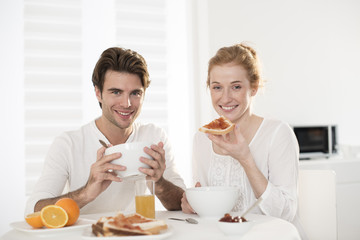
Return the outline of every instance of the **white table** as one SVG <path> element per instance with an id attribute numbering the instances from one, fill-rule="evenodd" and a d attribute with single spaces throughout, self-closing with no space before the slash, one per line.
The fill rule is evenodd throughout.
<path id="1" fill-rule="evenodd" d="M 239 239 L 241 236 L 225 236 L 217 227 L 217 219 L 206 219 L 200 218 L 196 215 L 191 215 L 185 214 L 180 211 L 158 211 L 156 214 L 156 218 L 166 220 L 173 234 L 166 239 L 171 240 L 210 239 L 218 240 L 225 239 Z M 241 240 L 283 240 L 299 240 L 301 239 L 297 230 L 294 225 L 284 220 L 278 218 L 267 216 L 254 214 L 250 214 L 246 217 L 251 220 L 256 220 L 257 224 L 248 232 L 242 236 Z M 1 240 L 20 240 L 18 239 L 36 240 L 40 239 L 69 240 L 82 239 L 83 230 L 89 230 L 90 226 L 85 229 L 74 230 L 68 233 L 64 232 L 45 236 L 37 235 L 30 233 L 22 232 L 15 229 L 11 230 L 0 237 Z M 170 217 L 185 218 L 190 216 L 198 220 L 199 224 L 190 224 L 185 222 L 172 220 L 167 219 Z M 116 214 L 107 213 L 103 214 L 81 215 L 81 218 L 94 220 L 94 222 L 102 216 L 112 216 Z"/>

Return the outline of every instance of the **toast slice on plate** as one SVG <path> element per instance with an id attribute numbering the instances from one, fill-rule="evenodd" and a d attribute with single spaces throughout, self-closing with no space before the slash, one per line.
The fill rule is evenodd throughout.
<path id="1" fill-rule="evenodd" d="M 147 218 L 141 215 L 136 213 L 128 215 L 124 215 L 120 213 L 113 217 L 101 217 L 96 223 L 92 225 L 92 230 L 93 234 L 99 237 L 102 236 L 125 236 L 148 235 L 159 234 L 159 232 L 168 228 L 167 224 L 162 220 L 153 219 Z"/>

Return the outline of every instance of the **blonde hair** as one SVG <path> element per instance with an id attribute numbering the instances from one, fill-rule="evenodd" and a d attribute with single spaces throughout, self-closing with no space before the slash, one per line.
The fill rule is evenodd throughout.
<path id="1" fill-rule="evenodd" d="M 243 43 L 239 43 L 241 44 L 236 44 L 232 46 L 220 48 L 215 55 L 209 61 L 208 69 L 207 86 L 210 87 L 210 73 L 214 66 L 217 66 L 229 63 L 233 63 L 237 65 L 241 65 L 247 72 L 251 87 L 257 89 L 263 85 L 263 81 L 261 77 L 261 73 L 260 64 L 258 60 L 257 54 L 255 50 L 249 46 Z"/>

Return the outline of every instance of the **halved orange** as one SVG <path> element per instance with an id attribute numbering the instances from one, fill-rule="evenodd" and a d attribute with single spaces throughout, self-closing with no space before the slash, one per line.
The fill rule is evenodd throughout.
<path id="1" fill-rule="evenodd" d="M 59 228 L 63 227 L 67 224 L 68 220 L 68 216 L 66 212 L 62 207 L 54 205 L 49 205 L 42 208 L 41 213 L 41 219 L 44 225 L 49 228 Z"/>
<path id="2" fill-rule="evenodd" d="M 40 211 L 30 214 L 28 214 L 25 218 L 25 219 L 28 224 L 34 228 L 41 228 L 45 225 L 42 223 L 41 216 L 41 212 Z"/>
<path id="3" fill-rule="evenodd" d="M 62 198 L 56 202 L 55 205 L 62 207 L 67 213 L 69 219 L 66 225 L 67 226 L 73 225 L 77 220 L 79 217 L 80 213 L 80 209 L 76 201 L 70 198 Z"/>

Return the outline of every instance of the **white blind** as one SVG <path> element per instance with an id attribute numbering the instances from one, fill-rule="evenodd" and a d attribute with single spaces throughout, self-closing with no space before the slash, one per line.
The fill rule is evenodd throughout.
<path id="1" fill-rule="evenodd" d="M 82 50 L 85 41 L 93 41 L 82 36 L 82 28 L 92 29 L 88 22 L 82 19 L 84 3 L 80 0 L 24 0 L 24 74 L 25 115 L 24 119 L 25 129 L 26 195 L 31 194 L 34 186 L 41 173 L 43 162 L 49 147 L 55 137 L 63 132 L 79 128 L 83 123 L 83 103 L 84 89 L 82 81 L 82 66 L 84 62 Z M 116 33 L 114 45 L 135 50 L 141 54 L 147 61 L 150 74 L 151 84 L 146 93 L 144 104 L 138 120 L 144 122 L 152 122 L 168 130 L 168 115 L 167 106 L 168 98 L 166 93 L 168 84 L 166 76 L 167 66 L 167 31 L 166 0 L 114 0 L 114 4 L 109 4 L 108 11 L 114 11 Z"/>
<path id="2" fill-rule="evenodd" d="M 44 158 L 53 139 L 63 131 L 70 130 L 78 127 L 82 119 L 81 102 L 81 28 L 81 0 L 24 0 L 24 102 L 25 150 L 26 194 L 30 194 L 36 181 L 40 175 Z"/>
<path id="3" fill-rule="evenodd" d="M 144 104 L 141 113 L 138 121 L 155 123 L 168 131 L 168 116 L 167 105 L 168 101 L 167 92 L 167 81 L 166 77 L 167 71 L 167 20 L 166 16 L 167 10 L 166 0 L 123 0 L 121 1 L 116 1 L 116 41 L 117 45 L 134 50 L 141 54 L 145 59 L 148 65 L 148 69 L 150 74 L 151 83 L 146 92 Z"/>

